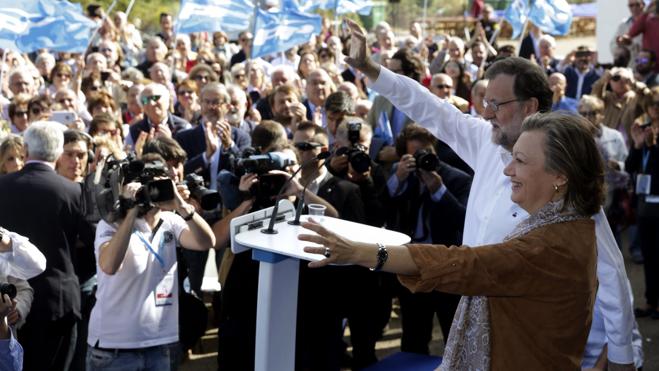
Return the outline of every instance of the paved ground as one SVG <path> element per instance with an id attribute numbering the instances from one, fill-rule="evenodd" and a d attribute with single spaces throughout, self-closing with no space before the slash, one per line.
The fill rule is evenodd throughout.
<path id="1" fill-rule="evenodd" d="M 217 329 L 211 329 L 206 334 L 199 345 L 190 356 L 189 360 L 182 365 L 182 371 L 205 371 L 216 370 L 217 340 Z M 659 371 L 659 320 L 646 319 L 638 319 L 638 324 L 644 340 L 645 363 L 644 371 Z M 382 358 L 399 350 L 401 330 L 399 319 L 395 315 L 384 337 L 377 345 L 378 357 Z M 631 263 L 625 250 L 626 267 L 632 286 L 636 303 L 640 305 L 644 303 L 643 296 L 644 285 L 643 280 L 643 266 Z M 565 55 L 578 46 L 585 44 L 595 46 L 595 37 L 586 37 L 584 38 L 562 39 L 558 41 L 557 50 L 557 55 Z M 431 352 L 436 355 L 441 355 L 443 347 L 443 340 L 438 326 L 436 326 L 431 347 Z"/>

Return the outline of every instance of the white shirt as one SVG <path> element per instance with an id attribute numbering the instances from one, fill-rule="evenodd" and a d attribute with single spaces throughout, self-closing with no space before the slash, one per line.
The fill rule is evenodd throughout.
<path id="1" fill-rule="evenodd" d="M 160 217 L 163 221 L 153 237 L 151 229 L 143 219 L 136 220 L 126 253 L 120 267 L 114 275 L 107 275 L 97 266 L 98 287 L 96 294 L 97 301 L 91 313 L 87 343 L 91 346 L 114 349 L 128 349 L 143 348 L 178 342 L 178 297 L 176 245 L 182 231 L 188 227 L 180 216 L 170 212 L 161 212 Z M 101 246 L 112 239 L 118 227 L 101 220 L 97 227 L 95 243 L 95 254 L 98 262 Z M 156 298 L 156 292 L 161 293 L 164 285 L 172 299 L 164 303 Z M 142 241 L 138 234 L 150 241 L 151 248 L 158 253 L 157 257 Z"/>
<path id="2" fill-rule="evenodd" d="M 511 186 L 509 178 L 503 175 L 504 166 L 511 160 L 511 154 L 491 141 L 492 127 L 488 121 L 461 113 L 457 108 L 435 96 L 414 80 L 393 73 L 382 66 L 378 79 L 373 83 L 372 88 L 388 99 L 411 119 L 430 130 L 435 136 L 449 145 L 475 172 L 466 211 L 463 244 L 472 246 L 502 242 L 515 226 L 527 216 L 526 212 L 511 201 Z M 619 364 L 634 363 L 634 352 L 632 344 L 632 332 L 635 324 L 630 297 L 629 285 L 621 254 L 614 240 L 601 238 L 611 232 L 601 209 L 599 214 L 595 217 L 598 255 L 597 273 L 599 284 L 594 311 L 603 317 L 608 347 L 608 359 Z M 601 342 L 591 340 L 591 332 L 586 348 L 586 355 L 591 351 L 602 352 Z"/>
<path id="3" fill-rule="evenodd" d="M 46 269 L 46 259 L 39 249 L 29 242 L 29 239 L 16 233 L 4 230 L 4 233 L 8 234 L 12 242 L 11 250 L 7 252 L 0 252 L 0 276 L 11 276 L 17 278 L 27 280 L 40 274 Z"/>

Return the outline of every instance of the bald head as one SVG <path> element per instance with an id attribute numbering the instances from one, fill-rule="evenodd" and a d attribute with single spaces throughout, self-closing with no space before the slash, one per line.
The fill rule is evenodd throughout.
<path id="1" fill-rule="evenodd" d="M 555 89 L 560 89 L 561 92 L 564 93 L 567 83 L 565 76 L 561 73 L 560 72 L 556 72 L 552 74 L 548 77 L 549 85 L 552 91 L 555 91 Z"/>
<path id="2" fill-rule="evenodd" d="M 453 88 L 453 82 L 452 78 L 448 75 L 443 73 L 439 73 L 432 76 L 431 82 L 430 89 L 432 93 L 439 97 L 443 99 L 449 98 L 451 96 L 451 92 Z"/>

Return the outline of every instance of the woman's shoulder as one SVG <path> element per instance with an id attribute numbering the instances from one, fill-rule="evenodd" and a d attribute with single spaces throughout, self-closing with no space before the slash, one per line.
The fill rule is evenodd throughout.
<path id="1" fill-rule="evenodd" d="M 574 243 L 583 243 L 592 240 L 593 244 L 595 241 L 595 221 L 590 218 L 582 218 L 578 219 L 549 224 L 538 228 L 533 231 L 529 232 L 529 236 L 539 238 L 551 244 L 565 244 L 570 245 Z"/>

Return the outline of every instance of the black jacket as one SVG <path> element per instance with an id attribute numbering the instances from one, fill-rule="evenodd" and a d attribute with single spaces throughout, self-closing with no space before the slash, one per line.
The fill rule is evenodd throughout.
<path id="1" fill-rule="evenodd" d="M 182 118 L 168 113 L 168 121 L 167 119 L 168 126 L 173 135 L 180 131 L 191 127 L 190 123 Z M 141 131 L 148 132 L 152 129 L 152 125 L 146 116 L 144 119 L 136 123 L 129 128 L 129 134 L 134 144 L 135 143 Z"/>
<path id="2" fill-rule="evenodd" d="M 47 260 L 46 271 L 28 281 L 34 290 L 34 299 L 27 321 L 33 318 L 37 320 L 52 321 L 71 315 L 80 318 L 80 289 L 72 261 L 78 232 L 83 221 L 81 209 L 81 189 L 79 185 L 60 176 L 46 164 L 38 163 L 28 163 L 22 170 L 0 177 L 0 224 L 7 229 L 27 237 L 45 256 Z"/>

